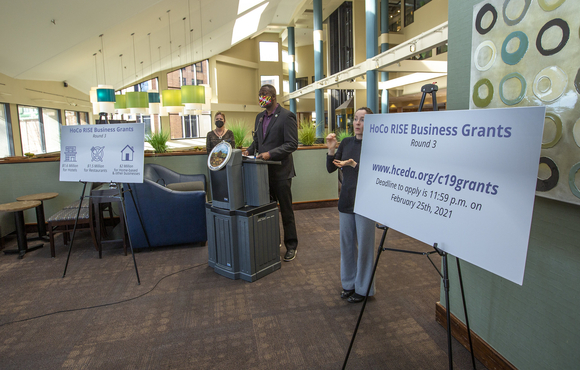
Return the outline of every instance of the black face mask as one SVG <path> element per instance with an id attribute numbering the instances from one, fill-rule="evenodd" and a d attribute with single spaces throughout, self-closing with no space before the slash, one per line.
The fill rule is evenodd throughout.
<path id="1" fill-rule="evenodd" d="M 224 123 L 224 121 L 217 120 L 215 121 L 215 125 L 218 129 L 219 128 L 223 127 Z"/>

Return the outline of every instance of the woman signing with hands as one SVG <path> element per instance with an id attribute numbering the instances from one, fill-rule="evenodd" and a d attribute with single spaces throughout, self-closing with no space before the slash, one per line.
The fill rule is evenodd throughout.
<path id="1" fill-rule="evenodd" d="M 328 150 L 327 161 L 327 169 L 330 174 L 340 167 L 343 174 L 343 180 L 338 203 L 340 226 L 340 240 L 341 260 L 340 269 L 342 289 L 341 298 L 346 299 L 351 303 L 358 303 L 363 301 L 371 281 L 374 258 L 375 230 L 375 222 L 363 216 L 354 213 L 354 206 L 358 175 L 365 114 L 373 114 L 369 108 L 364 107 L 358 109 L 355 113 L 353 127 L 355 136 L 346 138 L 341 142 L 337 149 L 336 135 L 332 133 L 325 138 Z M 374 282 L 369 292 L 369 296 L 375 295 Z"/>

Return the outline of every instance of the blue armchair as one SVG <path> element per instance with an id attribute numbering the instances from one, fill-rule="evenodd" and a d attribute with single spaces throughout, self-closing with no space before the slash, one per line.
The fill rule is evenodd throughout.
<path id="1" fill-rule="evenodd" d="M 127 213 L 127 225 L 130 235 L 133 248 L 143 248 L 148 247 L 135 207 L 136 202 L 151 247 L 176 245 L 190 243 L 203 243 L 207 241 L 206 217 L 205 209 L 206 195 L 206 178 L 205 174 L 191 175 L 185 175 L 177 173 L 165 167 L 154 164 L 144 164 L 144 183 L 130 184 L 135 202 L 131 198 L 130 194 L 126 193 L 125 202 Z M 125 184 L 123 188 L 127 189 L 129 185 Z"/>

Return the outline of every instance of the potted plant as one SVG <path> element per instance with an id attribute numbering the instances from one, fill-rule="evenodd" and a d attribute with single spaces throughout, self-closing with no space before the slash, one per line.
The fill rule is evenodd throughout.
<path id="1" fill-rule="evenodd" d="M 247 137 L 250 131 L 250 130 L 247 126 L 244 121 L 234 121 L 234 124 L 228 125 L 228 129 L 233 133 L 236 148 L 241 149 L 247 142 Z"/>
<path id="2" fill-rule="evenodd" d="M 167 141 L 169 140 L 169 133 L 162 130 L 160 132 L 154 133 L 145 137 L 145 141 L 151 145 L 154 149 L 155 153 L 167 153 L 168 149 Z"/>
<path id="3" fill-rule="evenodd" d="M 300 122 L 298 130 L 298 138 L 299 142 L 306 146 L 312 146 L 316 141 L 316 128 L 314 122 L 308 120 L 304 120 Z"/>

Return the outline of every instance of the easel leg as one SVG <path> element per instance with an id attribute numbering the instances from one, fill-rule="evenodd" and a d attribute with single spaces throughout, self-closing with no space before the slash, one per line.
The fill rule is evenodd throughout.
<path id="1" fill-rule="evenodd" d="M 127 220 L 127 216 L 125 204 L 123 195 L 122 194 L 121 186 L 122 185 L 118 184 L 117 188 L 119 192 L 120 201 L 122 209 L 124 221 L 127 230 L 128 242 L 130 247 L 135 269 L 138 285 L 140 285 L 140 280 L 137 266 L 133 248 L 129 231 Z"/>
<path id="2" fill-rule="evenodd" d="M 451 328 L 451 324 L 449 294 L 449 287 L 448 266 L 447 253 L 443 252 L 442 256 L 443 262 L 443 279 L 445 295 L 445 300 L 447 323 L 447 333 L 448 351 L 448 355 L 449 369 L 453 369 L 452 354 L 452 345 Z"/>
<path id="3" fill-rule="evenodd" d="M 458 272 L 460 286 L 463 304 L 465 318 L 467 330 L 471 356 L 472 361 L 473 369 L 476 369 L 476 365 L 475 360 L 473 347 L 471 334 L 466 305 L 462 276 L 460 265 L 460 260 L 456 257 L 457 270 Z"/>
<path id="4" fill-rule="evenodd" d="M 370 291 L 374 278 L 378 264 L 380 255 L 383 250 L 384 243 L 388 229 L 388 227 L 385 226 L 381 227 L 384 231 L 378 248 L 377 255 L 373 270 L 367 291 L 353 334 L 343 365 L 342 369 L 344 370 L 348 361 L 349 356 L 361 321 L 366 305 Z"/>
<path id="5" fill-rule="evenodd" d="M 145 228 L 141 217 L 140 212 L 133 195 L 131 187 L 129 183 L 127 183 L 128 189 L 134 206 L 138 217 L 146 240 L 149 248 L 151 248 L 151 245 Z M 128 227 L 127 225 L 127 229 L 128 231 Z"/>
<path id="6" fill-rule="evenodd" d="M 72 234 L 67 258 L 63 274 L 63 279 L 65 277 L 73 245 L 76 230 L 81 210 L 85 192 L 87 184 L 87 182 L 83 182 L 84 185 L 80 199 L 79 205 Z"/>

